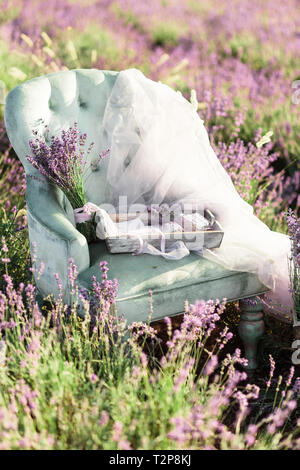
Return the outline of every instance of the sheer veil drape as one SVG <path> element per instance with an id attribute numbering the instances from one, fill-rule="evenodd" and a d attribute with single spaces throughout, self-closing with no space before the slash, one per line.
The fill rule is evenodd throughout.
<path id="1" fill-rule="evenodd" d="M 222 166 L 210 144 L 207 132 L 202 121 L 193 107 L 183 96 L 166 85 L 152 81 L 134 68 L 119 73 L 107 103 L 102 126 L 107 134 L 110 152 L 107 177 L 109 186 L 109 202 L 117 204 L 119 196 L 127 196 L 129 205 L 135 203 L 154 204 L 192 203 L 199 207 L 211 209 L 223 226 L 225 234 L 220 248 L 210 250 L 204 249 L 201 255 L 225 266 L 229 269 L 256 273 L 263 284 L 273 290 L 273 298 L 286 305 L 290 311 L 291 299 L 288 289 L 288 258 L 290 251 L 290 243 L 287 236 L 272 231 L 253 214 L 253 208 L 239 196 L 229 176 Z"/>

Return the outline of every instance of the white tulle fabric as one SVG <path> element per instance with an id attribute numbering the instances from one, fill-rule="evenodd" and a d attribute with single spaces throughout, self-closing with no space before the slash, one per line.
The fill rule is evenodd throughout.
<path id="1" fill-rule="evenodd" d="M 253 208 L 239 196 L 231 180 L 212 149 L 207 132 L 202 121 L 193 107 L 183 96 L 166 85 L 152 81 L 134 68 L 119 73 L 107 103 L 102 126 L 107 135 L 110 152 L 107 176 L 109 187 L 109 203 L 118 204 L 119 196 L 127 196 L 128 204 L 192 203 L 200 209 L 209 208 L 223 226 L 225 234 L 221 246 L 214 250 L 203 249 L 202 256 L 218 263 L 231 270 L 244 271 L 257 274 L 262 283 L 271 289 L 273 300 L 287 306 L 286 312 L 290 312 L 291 304 L 291 297 L 289 293 L 288 257 L 290 252 L 290 242 L 287 236 L 272 231 L 253 214 Z"/>

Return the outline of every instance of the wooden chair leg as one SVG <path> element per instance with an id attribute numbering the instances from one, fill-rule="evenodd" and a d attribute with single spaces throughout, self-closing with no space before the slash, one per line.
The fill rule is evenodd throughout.
<path id="1" fill-rule="evenodd" d="M 259 297 L 250 297 L 252 298 L 243 299 L 239 301 L 241 316 L 238 328 L 239 335 L 242 339 L 245 350 L 245 356 L 248 362 L 247 370 L 253 370 L 257 368 L 257 347 L 259 339 L 261 338 L 264 332 L 264 326 L 262 304 Z"/>

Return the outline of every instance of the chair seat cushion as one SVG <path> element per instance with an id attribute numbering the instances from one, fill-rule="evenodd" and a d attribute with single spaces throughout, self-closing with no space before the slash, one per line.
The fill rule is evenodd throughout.
<path id="1" fill-rule="evenodd" d="M 230 300 L 246 297 L 267 291 L 266 287 L 262 285 L 256 276 L 249 273 L 233 271 L 224 268 L 220 265 L 194 254 L 188 256 L 180 260 L 174 261 L 166 260 L 159 256 L 153 256 L 145 254 L 137 256 L 130 254 L 109 254 L 104 242 L 98 242 L 90 245 L 90 267 L 79 275 L 78 279 L 80 286 L 89 289 L 93 275 L 100 281 L 102 276 L 99 263 L 104 260 L 108 262 L 109 272 L 109 279 L 117 278 L 119 282 L 118 301 L 119 314 L 124 314 L 129 323 L 135 321 L 146 321 L 149 310 L 149 290 L 153 291 L 153 305 L 154 309 L 152 319 L 156 320 L 168 316 L 179 314 L 184 311 L 184 301 L 187 300 L 191 303 L 198 299 L 221 299 L 225 297 Z"/>

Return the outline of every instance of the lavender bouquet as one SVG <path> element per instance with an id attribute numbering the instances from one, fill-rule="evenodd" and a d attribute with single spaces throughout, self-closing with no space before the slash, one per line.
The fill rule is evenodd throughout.
<path id="1" fill-rule="evenodd" d="M 295 314 L 298 321 L 300 320 L 300 218 L 297 218 L 293 211 L 290 209 L 287 214 L 287 219 L 289 234 L 291 241 L 291 257 L 289 265 L 290 277 L 290 282 L 293 299 Z"/>
<path id="2" fill-rule="evenodd" d="M 93 141 L 85 152 L 85 146 L 87 138 L 87 134 L 80 134 L 76 121 L 73 127 L 61 132 L 61 137 L 51 136 L 49 146 L 46 142 L 45 138 L 38 135 L 38 131 L 32 131 L 37 138 L 29 141 L 29 143 L 33 155 L 26 155 L 27 160 L 51 183 L 59 187 L 63 192 L 69 201 L 76 214 L 81 208 L 83 212 L 88 211 L 85 208 L 87 201 L 84 189 L 84 178 L 87 167 L 88 156 L 94 145 Z M 77 223 L 78 230 L 86 237 L 88 242 L 90 242 L 96 239 L 94 217 L 88 217 L 82 219 L 87 221 Z M 100 153 L 97 163 L 98 166 L 104 157 L 108 154 L 109 150 Z M 48 128 L 45 132 L 49 132 Z"/>

